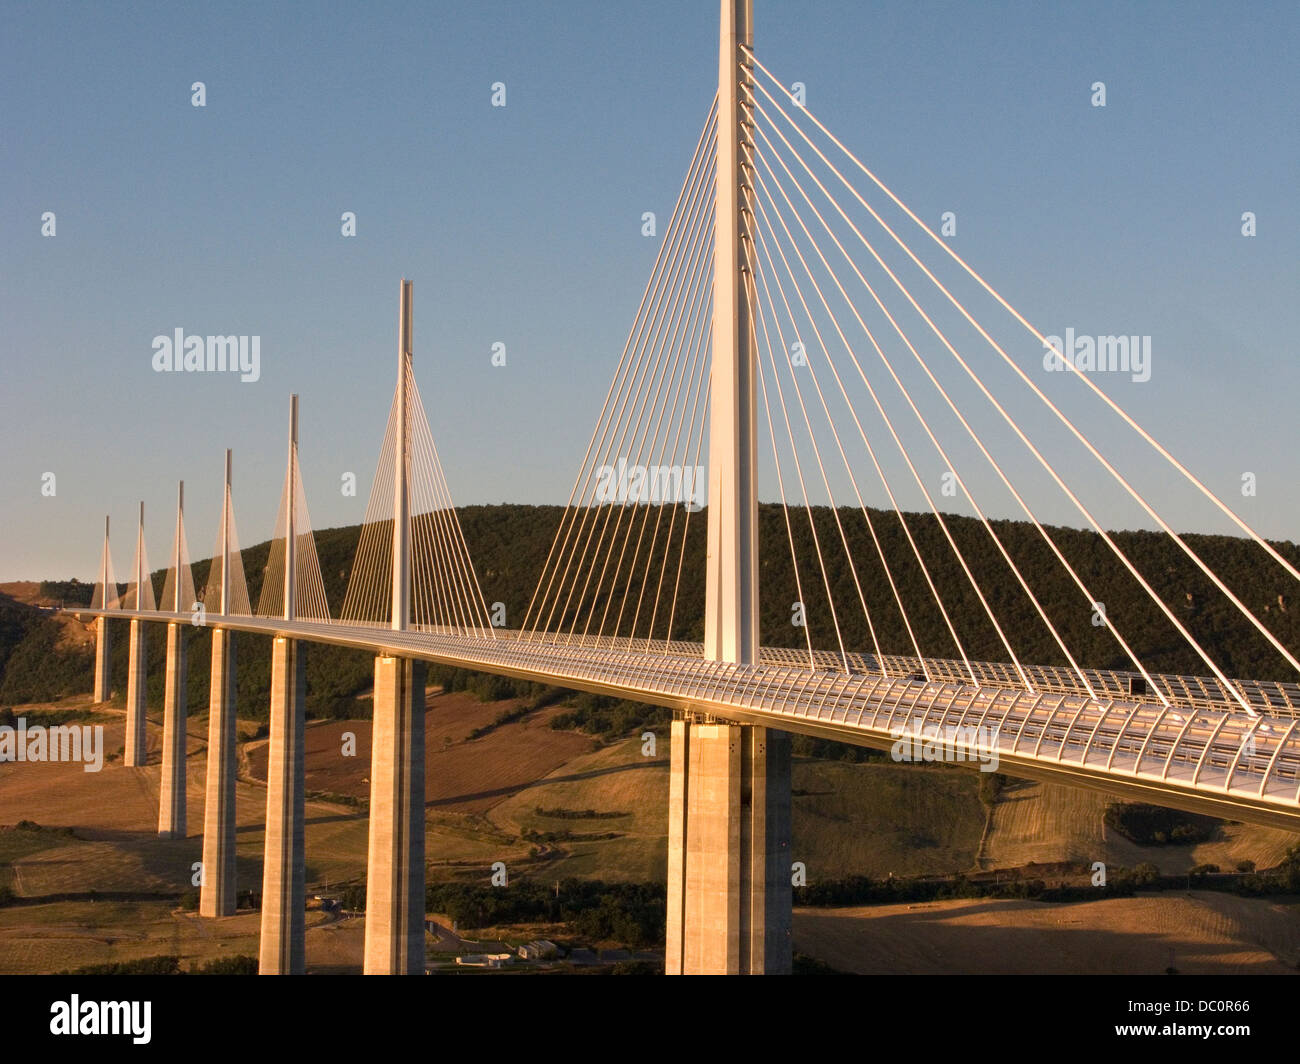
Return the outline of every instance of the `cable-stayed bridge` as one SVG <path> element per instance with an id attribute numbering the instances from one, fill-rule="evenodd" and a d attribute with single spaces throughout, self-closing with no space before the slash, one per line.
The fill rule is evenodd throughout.
<path id="1" fill-rule="evenodd" d="M 1300 684 L 1235 678 L 1144 564 L 1103 527 L 1088 499 L 1100 483 L 1135 505 L 1196 580 L 1277 663 L 1274 675 L 1300 678 L 1296 651 L 1164 517 L 1140 484 L 1095 438 L 1098 416 L 1132 439 L 1138 474 L 1152 470 L 1211 507 L 1288 580 L 1300 578 L 1293 557 L 1257 533 L 1092 380 L 1089 363 L 1057 348 L 875 175 L 754 54 L 749 0 L 722 0 L 718 83 L 657 259 L 533 595 L 518 627 L 496 627 L 460 525 L 413 371 L 412 284 L 401 282 L 397 381 L 362 530 L 342 603 L 328 603 L 299 468 L 296 395 L 291 402 L 287 471 L 268 562 L 253 603 L 235 529 L 230 451 L 212 566 L 203 589 L 192 579 L 181 489 L 162 596 L 150 580 L 141 512 L 130 579 L 118 590 L 106 531 L 93 604 L 77 614 L 97 618 L 95 699 L 109 698 L 108 618 L 130 619 L 126 766 L 144 764 L 144 626 L 167 625 L 160 834 L 185 834 L 185 626 L 198 622 L 214 629 L 201 915 L 234 912 L 234 632 L 274 637 L 261 970 L 303 971 L 303 741 L 306 643 L 336 644 L 376 653 L 365 971 L 423 971 L 424 664 L 443 663 L 667 706 L 675 710 L 669 782 L 668 972 L 786 972 L 790 963 L 790 731 L 892 750 L 899 741 L 933 744 L 952 759 L 1215 815 L 1300 831 Z M 1142 611 L 1106 611 L 1094 586 L 1098 564 L 1084 565 L 1043 518 L 1043 487 L 1067 501 L 1144 605 Z M 762 572 L 779 558 L 796 588 L 791 617 L 803 647 L 761 644 Z M 1046 595 L 991 513 L 1010 499 L 1073 600 Z M 1136 647 L 1153 624 L 1204 670 L 1178 676 L 1149 667 Z M 1093 465 L 1083 485 L 1036 435 L 1046 422 Z M 759 542 L 759 482 L 779 498 L 785 540 Z M 951 495 L 972 511 L 984 538 L 974 554 L 941 506 Z M 1083 647 L 1068 612 L 1091 614 L 1116 668 L 1098 668 L 1096 646 Z M 685 631 L 680 604 L 704 602 L 703 634 Z M 1039 368 L 1045 350 L 1070 398 L 1053 397 Z M 1024 660 L 1030 635 L 1052 647 L 1054 665 Z M 998 330 L 1009 326 L 1033 342 L 1030 362 Z M 881 518 L 897 525 L 905 552 L 885 550 Z M 692 559 L 687 540 L 703 526 L 705 564 Z"/>

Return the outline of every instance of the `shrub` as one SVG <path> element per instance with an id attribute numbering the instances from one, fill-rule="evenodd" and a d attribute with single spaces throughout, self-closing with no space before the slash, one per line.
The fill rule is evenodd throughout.
<path id="1" fill-rule="evenodd" d="M 259 963 L 257 958 L 246 955 L 238 955 L 231 957 L 217 958 L 202 965 L 191 969 L 189 974 L 202 975 L 258 975 Z"/>

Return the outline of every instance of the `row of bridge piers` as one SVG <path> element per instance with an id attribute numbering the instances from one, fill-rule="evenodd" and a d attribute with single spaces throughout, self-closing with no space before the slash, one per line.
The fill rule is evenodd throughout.
<path id="1" fill-rule="evenodd" d="M 424 972 L 424 700 L 426 664 L 382 655 L 375 659 L 374 707 L 364 969 L 367 974 L 411 974 Z M 278 635 L 273 639 L 259 968 L 262 974 L 295 974 L 305 972 L 305 643 Z M 212 633 L 211 672 L 199 914 L 206 919 L 230 916 L 236 912 L 236 735 L 235 632 L 215 626 Z M 158 833 L 163 839 L 187 837 L 186 783 L 186 650 L 182 623 L 167 621 L 166 682 L 164 697 Z M 143 767 L 147 762 L 145 699 L 146 621 L 133 617 L 130 624 L 124 766 Z M 95 618 L 96 652 L 95 702 L 107 702 L 111 696 L 108 617 Z"/>
<path id="2" fill-rule="evenodd" d="M 791 964 L 790 739 L 788 733 L 683 713 L 671 724 L 665 969 L 668 974 L 788 973 Z M 425 868 L 425 662 L 380 655 L 375 659 L 364 960 L 365 974 L 418 974 L 424 972 Z M 259 963 L 261 974 L 295 974 L 305 972 L 305 643 L 281 634 L 273 639 Z M 199 915 L 205 919 L 236 913 L 236 737 L 235 632 L 213 627 Z M 186 838 L 186 650 L 182 622 L 168 621 L 158 831 L 163 838 Z M 130 625 L 124 765 L 145 766 L 145 621 L 133 617 Z M 96 618 L 96 702 L 110 699 L 108 618 Z"/>

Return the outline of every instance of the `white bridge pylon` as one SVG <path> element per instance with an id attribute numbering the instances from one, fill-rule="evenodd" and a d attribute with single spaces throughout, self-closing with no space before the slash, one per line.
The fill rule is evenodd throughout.
<path id="1" fill-rule="evenodd" d="M 413 370 L 411 282 L 403 280 L 397 381 L 355 558 L 341 612 L 343 622 L 456 632 L 482 638 L 496 637 L 449 490 Z"/>
<path id="2" fill-rule="evenodd" d="M 225 455 L 225 475 L 220 524 L 203 595 L 204 606 L 208 613 L 223 615 L 252 615 L 253 611 L 250 601 L 245 571 L 235 521 L 232 492 L 232 452 L 228 448 Z"/>
<path id="3" fill-rule="evenodd" d="M 298 448 L 298 395 L 290 396 L 288 457 L 286 475 L 258 605 L 260 616 L 327 620 L 331 619 L 300 471 Z"/>

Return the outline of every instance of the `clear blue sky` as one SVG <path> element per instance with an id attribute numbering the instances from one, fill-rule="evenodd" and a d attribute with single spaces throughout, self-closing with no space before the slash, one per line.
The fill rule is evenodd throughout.
<path id="1" fill-rule="evenodd" d="M 716 81 L 716 4 L 710 1 L 509 3 L 0 5 L 0 497 L 0 580 L 93 574 L 103 513 L 113 514 L 118 575 L 128 566 L 135 502 L 145 499 L 151 562 L 165 562 L 177 479 L 186 479 L 191 553 L 206 557 L 214 537 L 224 447 L 234 447 L 236 512 L 245 544 L 269 537 L 282 476 L 288 392 L 301 393 L 301 456 L 315 527 L 360 521 L 392 391 L 398 279 L 415 279 L 415 368 L 456 502 L 564 502 L 657 249 L 639 230 L 642 211 L 669 212 Z M 1294 3 L 868 3 L 756 0 L 756 51 L 783 79 L 807 84 L 808 105 L 928 220 L 958 211 L 957 249 L 1045 331 L 1136 332 L 1155 336 L 1153 381 L 1114 394 L 1266 535 L 1297 539 L 1297 339 L 1300 16 Z M 181 327 L 192 333 L 261 335 L 261 381 L 151 371 L 151 338 Z M 1171 492 L 1166 513 L 1180 528 L 1220 530 L 1224 524 Z M 1238 497 L 1240 470 L 1258 474 L 1258 497 Z M 340 237 L 342 211 L 357 212 L 358 237 Z M 1107 83 L 1107 108 L 1089 106 L 1090 84 Z M 339 494 L 342 472 L 358 473 L 358 497 Z M 1239 234 L 1244 210 L 1257 212 L 1259 236 Z M 490 85 L 507 83 L 507 107 L 490 107 Z M 57 237 L 41 237 L 42 212 L 56 212 Z M 190 106 L 193 81 L 206 83 L 207 107 Z M 496 341 L 507 344 L 507 368 L 488 362 Z M 41 497 L 43 472 L 57 474 L 57 496 Z M 1107 523 L 1135 523 L 1118 507 Z"/>

